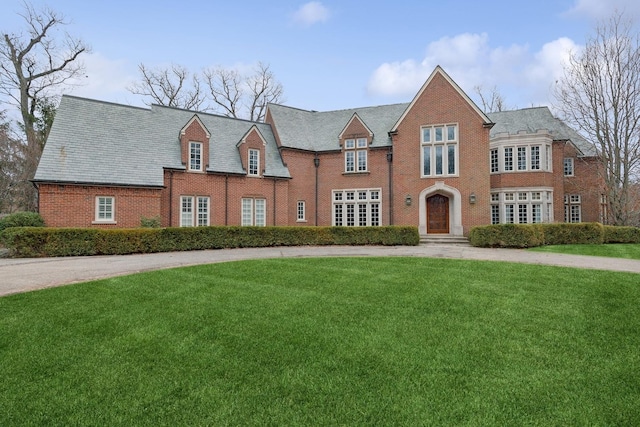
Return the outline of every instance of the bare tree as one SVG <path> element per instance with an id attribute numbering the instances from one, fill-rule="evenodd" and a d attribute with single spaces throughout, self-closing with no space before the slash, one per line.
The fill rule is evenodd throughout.
<path id="1" fill-rule="evenodd" d="M 219 67 L 212 68 L 204 71 L 205 80 L 209 88 L 209 93 L 214 104 L 213 109 L 229 117 L 242 118 L 254 121 L 263 121 L 266 110 L 267 104 L 282 102 L 284 91 L 281 83 L 277 81 L 269 66 L 261 62 L 247 75 L 243 75 L 236 70 Z"/>
<path id="2" fill-rule="evenodd" d="M 24 161 L 24 150 L 25 146 L 23 141 L 19 140 L 12 128 L 11 121 L 7 119 L 6 112 L 0 110 L 0 213 L 12 213 L 19 207 L 18 198 L 19 189 L 16 185 L 20 174 L 20 168 Z"/>
<path id="3" fill-rule="evenodd" d="M 131 93 L 143 96 L 158 104 L 166 106 L 187 109 L 200 109 L 204 101 L 204 97 L 200 89 L 200 79 L 196 73 L 189 79 L 189 71 L 180 65 L 174 64 L 167 68 L 161 68 L 151 69 L 140 63 L 139 68 L 141 76 L 141 80 L 131 85 L 128 89 Z"/>
<path id="4" fill-rule="evenodd" d="M 29 186 L 28 181 L 33 178 L 45 142 L 42 132 L 38 132 L 38 106 L 44 103 L 55 103 L 59 88 L 83 74 L 83 66 L 78 59 L 81 54 L 88 52 L 89 48 L 80 40 L 65 34 L 57 34 L 59 27 L 69 24 L 63 16 L 48 8 L 37 12 L 30 4 L 24 3 L 24 13 L 20 14 L 26 24 L 26 33 L 11 34 L 3 33 L 0 42 L 0 94 L 6 96 L 10 103 L 19 109 L 26 138 L 26 157 L 19 180 L 31 195 L 23 208 L 27 210 L 36 210 L 35 189 Z"/>
<path id="5" fill-rule="evenodd" d="M 498 90 L 496 85 L 487 93 L 484 88 L 480 85 L 473 87 L 476 94 L 478 95 L 483 111 L 487 112 L 498 112 L 507 110 L 504 99 Z"/>
<path id="6" fill-rule="evenodd" d="M 612 223 L 618 225 L 631 224 L 634 219 L 631 191 L 632 178 L 639 172 L 640 162 L 640 46 L 638 34 L 633 32 L 631 21 L 624 20 L 622 13 L 617 12 L 607 21 L 600 24 L 581 52 L 573 52 L 565 69 L 563 77 L 556 83 L 555 96 L 558 102 L 557 108 L 565 120 L 575 126 L 595 147 L 602 161 L 602 173 L 607 193 Z"/>
<path id="7" fill-rule="evenodd" d="M 209 93 L 214 104 L 212 109 L 230 117 L 238 118 L 241 114 L 241 100 L 244 94 L 243 83 L 242 78 L 236 70 L 219 67 L 204 70 L 205 81 L 209 88 Z"/>

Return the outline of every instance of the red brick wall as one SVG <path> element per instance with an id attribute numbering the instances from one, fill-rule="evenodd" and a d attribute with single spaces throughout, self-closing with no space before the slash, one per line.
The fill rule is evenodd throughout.
<path id="1" fill-rule="evenodd" d="M 463 233 L 467 234 L 472 226 L 488 224 L 490 219 L 489 142 L 489 129 L 483 126 L 483 120 L 471 106 L 442 75 L 437 73 L 400 124 L 393 139 L 394 197 L 394 216 L 396 225 L 419 225 L 418 197 L 420 192 L 440 181 L 457 189 L 461 193 Z M 455 122 L 458 126 L 459 138 L 458 146 L 459 154 L 459 177 L 421 178 L 421 126 L 428 125 L 450 124 Z M 405 195 L 411 195 L 413 202 L 410 207 L 405 205 Z M 475 192 L 477 203 L 469 204 L 469 195 Z"/>
<path id="2" fill-rule="evenodd" d="M 241 198 L 258 198 L 266 200 L 266 225 L 287 225 L 288 221 L 286 209 L 288 202 L 287 180 L 258 177 L 230 176 L 214 174 L 202 174 L 179 171 L 165 171 L 165 189 L 162 196 L 162 223 L 166 226 L 180 226 L 180 200 L 181 196 L 210 197 L 210 225 L 241 225 Z"/>
<path id="3" fill-rule="evenodd" d="M 113 228 L 128 228 L 140 226 L 142 217 L 151 218 L 158 216 L 160 212 L 161 194 L 161 189 L 82 186 L 73 185 L 39 184 L 39 193 L 40 213 L 44 219 L 47 226 L 56 227 L 90 227 Z M 96 196 L 106 196 L 115 197 L 115 224 L 95 224 Z"/>

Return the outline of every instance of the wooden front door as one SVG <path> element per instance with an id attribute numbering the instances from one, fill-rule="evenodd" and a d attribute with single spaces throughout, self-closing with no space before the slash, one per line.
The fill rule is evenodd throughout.
<path id="1" fill-rule="evenodd" d="M 427 198 L 427 233 L 440 234 L 449 234 L 449 197 L 437 194 Z"/>

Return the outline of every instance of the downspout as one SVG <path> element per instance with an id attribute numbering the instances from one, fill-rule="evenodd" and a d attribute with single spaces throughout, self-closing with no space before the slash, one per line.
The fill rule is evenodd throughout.
<path id="1" fill-rule="evenodd" d="M 387 160 L 388 164 L 388 169 L 389 203 L 389 225 L 394 225 L 394 208 L 393 210 L 394 205 L 393 201 L 394 197 L 393 186 L 393 162 L 392 164 L 393 156 L 392 147 L 390 147 L 386 155 Z"/>
<path id="2" fill-rule="evenodd" d="M 319 170 L 320 160 L 318 156 L 318 153 L 316 151 L 314 159 L 315 173 L 315 226 L 318 226 L 318 211 L 319 187 L 318 189 L 319 183 Z"/>
<path id="3" fill-rule="evenodd" d="M 228 181 L 229 175 L 225 175 L 225 221 L 224 223 L 226 227 L 228 224 Z"/>
<path id="4" fill-rule="evenodd" d="M 273 224 L 274 226 L 278 225 L 276 223 L 276 179 L 274 176 L 273 181 Z"/>
<path id="5" fill-rule="evenodd" d="M 169 186 L 169 227 L 173 226 L 172 220 L 173 202 L 173 178 L 174 172 L 173 170 L 169 170 L 170 175 Z"/>

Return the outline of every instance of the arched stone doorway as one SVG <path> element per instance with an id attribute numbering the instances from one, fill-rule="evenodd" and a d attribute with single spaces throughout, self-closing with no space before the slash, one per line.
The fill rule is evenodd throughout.
<path id="1" fill-rule="evenodd" d="M 461 194 L 456 188 L 446 185 L 442 181 L 438 181 L 432 186 L 425 189 L 420 193 L 419 202 L 419 232 L 421 235 L 434 234 L 447 234 L 453 236 L 463 236 L 463 231 L 461 215 Z"/>

